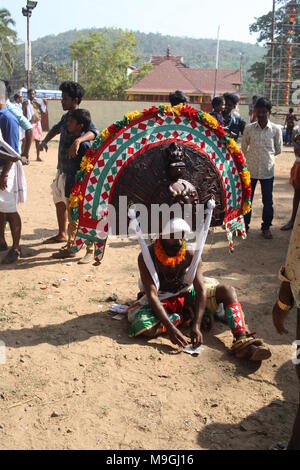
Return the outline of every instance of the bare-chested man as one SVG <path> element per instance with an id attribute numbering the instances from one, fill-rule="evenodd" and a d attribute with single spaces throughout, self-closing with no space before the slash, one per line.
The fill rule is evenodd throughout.
<path id="1" fill-rule="evenodd" d="M 199 263 L 193 285 L 187 285 L 185 280 L 195 254 L 193 250 L 186 247 L 185 235 L 191 230 L 188 225 L 183 219 L 173 219 L 158 240 L 148 248 L 159 278 L 160 286 L 159 293 L 147 267 L 142 254 L 139 257 L 138 262 L 141 280 L 143 287 L 143 296 L 129 308 L 128 318 L 131 324 L 130 329 L 130 336 L 135 337 L 142 335 L 153 338 L 165 333 L 168 335 L 173 344 L 183 347 L 188 346 L 188 341 L 177 327 L 184 323 L 191 323 L 191 340 L 194 348 L 198 347 L 203 343 L 202 328 L 211 324 L 211 320 L 221 303 L 224 305 L 225 317 L 234 337 L 232 350 L 237 357 L 257 361 L 265 360 L 271 357 L 271 352 L 264 344 L 262 340 L 255 338 L 253 334 L 247 333 L 242 307 L 239 302 L 234 288 L 221 285 L 213 285 L 208 283 L 203 279 L 201 262 Z"/>

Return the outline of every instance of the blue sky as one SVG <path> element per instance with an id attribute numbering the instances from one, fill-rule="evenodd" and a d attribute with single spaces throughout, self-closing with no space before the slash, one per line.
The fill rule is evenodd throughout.
<path id="1" fill-rule="evenodd" d="M 249 25 L 254 19 L 271 10 L 272 6 L 272 0 L 216 0 L 212 1 L 206 0 L 115 0 L 111 1 L 97 0 L 39 0 L 31 20 L 31 30 L 32 40 L 50 34 L 57 34 L 72 29 L 79 29 L 93 27 L 120 27 L 124 29 L 198 38 L 216 38 L 218 25 L 221 25 L 221 39 L 241 41 L 255 43 L 257 38 L 249 33 Z M 7 8 L 16 22 L 19 39 L 24 41 L 26 34 L 26 20 L 22 15 L 22 7 L 26 5 L 26 0 L 0 0 L 0 8 Z"/>

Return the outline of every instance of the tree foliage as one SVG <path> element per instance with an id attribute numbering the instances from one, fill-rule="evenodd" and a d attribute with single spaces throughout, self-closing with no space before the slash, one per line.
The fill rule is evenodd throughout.
<path id="1" fill-rule="evenodd" d="M 17 34 L 14 29 L 15 23 L 11 17 L 10 12 L 6 9 L 0 9 L 0 67 L 2 76 L 5 77 L 10 78 L 13 70 L 14 64 L 14 54 L 16 47 Z"/>
<path id="2" fill-rule="evenodd" d="M 78 60 L 79 80 L 85 88 L 87 98 L 121 99 L 125 97 L 125 91 L 132 83 L 132 76 L 128 76 L 128 68 L 134 64 L 141 64 L 141 58 L 135 50 L 137 43 L 134 33 L 124 31 L 117 29 L 112 32 L 108 30 L 101 32 L 91 32 L 87 35 L 80 34 L 78 38 L 70 45 L 71 57 L 72 60 Z"/>

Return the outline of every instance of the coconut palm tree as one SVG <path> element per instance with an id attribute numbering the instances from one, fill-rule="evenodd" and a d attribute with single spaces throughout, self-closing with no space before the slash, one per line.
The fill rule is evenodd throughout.
<path id="1" fill-rule="evenodd" d="M 10 12 L 6 9 L 0 9 L 0 68 L 3 75 L 10 77 L 13 69 L 14 61 L 14 53 L 16 48 L 16 44 L 17 36 L 16 31 L 12 28 L 15 26 L 15 22 L 11 17 Z"/>

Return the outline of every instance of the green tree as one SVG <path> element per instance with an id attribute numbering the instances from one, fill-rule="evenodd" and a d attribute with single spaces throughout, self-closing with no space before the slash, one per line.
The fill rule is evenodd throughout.
<path id="1" fill-rule="evenodd" d="M 14 63 L 14 53 L 16 48 L 16 44 L 17 36 L 16 31 L 12 28 L 15 26 L 15 22 L 11 17 L 10 12 L 6 9 L 0 9 L 0 68 L 3 76 L 10 78 L 13 69 Z"/>
<path id="2" fill-rule="evenodd" d="M 101 32 L 91 32 L 86 35 L 80 35 L 70 46 L 72 60 L 78 60 L 79 72 L 79 80 L 85 88 L 87 98 L 123 99 L 125 96 L 125 90 L 131 86 L 133 77 L 128 74 L 128 68 L 133 65 L 139 66 L 142 62 L 142 58 L 136 51 L 137 41 L 134 33 L 130 32 L 125 32 L 119 29 L 109 30 L 108 29 Z M 143 67 L 141 72 L 145 72 L 145 67 Z"/>

